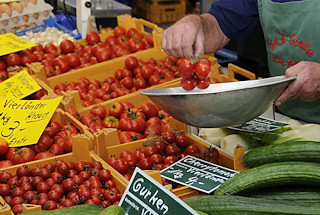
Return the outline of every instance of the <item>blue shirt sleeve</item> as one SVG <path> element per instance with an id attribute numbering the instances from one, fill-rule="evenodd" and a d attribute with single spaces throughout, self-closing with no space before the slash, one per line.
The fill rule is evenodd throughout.
<path id="1" fill-rule="evenodd" d="M 257 0 L 222 0 L 213 3 L 208 13 L 212 14 L 216 19 L 225 35 L 229 38 L 235 40 L 244 41 L 249 35 L 253 30 L 259 21 L 258 6 Z"/>

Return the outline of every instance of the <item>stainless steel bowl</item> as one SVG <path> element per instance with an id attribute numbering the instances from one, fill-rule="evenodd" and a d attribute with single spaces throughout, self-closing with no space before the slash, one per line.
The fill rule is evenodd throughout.
<path id="1" fill-rule="evenodd" d="M 260 115 L 267 110 L 272 103 L 277 99 L 289 83 L 293 81 L 296 77 L 286 78 L 283 76 L 278 76 L 265 79 L 211 84 L 207 89 L 203 90 L 195 89 L 191 91 L 186 91 L 181 87 L 143 90 L 141 94 L 146 95 L 154 102 L 173 117 L 186 124 L 198 127 L 224 127 L 237 125 L 248 121 Z"/>

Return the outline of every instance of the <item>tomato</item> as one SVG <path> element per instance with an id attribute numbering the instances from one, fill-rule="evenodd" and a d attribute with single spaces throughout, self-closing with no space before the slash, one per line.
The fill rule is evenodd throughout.
<path id="1" fill-rule="evenodd" d="M 152 169 L 153 163 L 151 159 L 149 158 L 144 158 L 140 160 L 138 164 L 138 167 L 144 170 L 148 170 Z"/>
<path id="2" fill-rule="evenodd" d="M 204 80 L 209 76 L 210 70 L 210 65 L 209 65 L 206 63 L 198 62 L 195 67 L 195 74 L 199 80 Z"/>
<path id="3" fill-rule="evenodd" d="M 47 134 L 43 133 L 40 138 L 38 142 L 39 143 L 35 145 L 36 152 L 41 152 L 45 151 L 51 147 L 53 141 L 52 141 L 51 137 Z"/>
<path id="4" fill-rule="evenodd" d="M 32 60 L 36 62 L 42 62 L 40 61 L 44 60 L 45 53 L 41 51 L 35 51 L 32 55 L 34 59 Z"/>
<path id="5" fill-rule="evenodd" d="M 152 74 L 153 76 L 153 69 L 152 67 L 148 65 L 144 65 L 141 69 L 141 74 L 144 79 L 148 80 L 151 76 Z"/>
<path id="6" fill-rule="evenodd" d="M 72 136 L 76 135 L 75 134 L 74 131 L 70 130 L 66 130 L 58 133 L 54 138 L 54 142 L 55 144 L 59 144 L 64 147 L 63 148 L 65 153 L 68 153 L 72 151 Z"/>
<path id="7" fill-rule="evenodd" d="M 60 69 L 62 73 L 64 73 L 68 71 L 69 69 L 69 64 L 67 60 L 63 58 L 57 57 L 59 58 L 55 58 L 53 61 L 53 67 L 55 70 Z"/>
<path id="8" fill-rule="evenodd" d="M 203 151 L 202 155 L 204 160 L 208 161 L 212 163 L 218 164 L 219 157 L 219 153 L 217 149 L 215 148 L 209 147 L 211 148 L 207 148 Z"/>
<path id="9" fill-rule="evenodd" d="M 117 117 L 121 117 L 119 116 L 123 113 L 124 109 L 122 105 L 120 104 L 122 103 L 116 102 L 114 103 L 113 103 L 109 109 L 109 114 L 112 116 Z"/>
<path id="10" fill-rule="evenodd" d="M 118 158 L 115 162 L 113 167 L 119 172 L 122 174 L 124 174 L 128 172 L 129 168 L 128 164 L 127 163 L 124 159 L 120 158 Z"/>
<path id="11" fill-rule="evenodd" d="M 74 43 L 70 40 L 66 40 L 68 39 L 64 40 L 60 43 L 60 46 L 61 52 L 66 54 L 71 53 L 74 51 L 75 47 Z"/>
<path id="12" fill-rule="evenodd" d="M 116 37 L 114 36 L 108 36 L 105 41 L 107 43 L 111 46 L 115 45 L 116 43 Z"/>
<path id="13" fill-rule="evenodd" d="M 138 59 L 136 57 L 132 56 L 128 57 L 125 59 L 125 67 L 130 70 L 132 70 L 138 66 Z"/>
<path id="14" fill-rule="evenodd" d="M 41 168 L 39 174 L 39 176 L 45 180 L 49 178 L 51 175 L 51 171 L 49 169 L 45 168 Z"/>
<path id="15" fill-rule="evenodd" d="M 37 192 L 35 191 L 26 191 L 24 195 L 23 194 L 23 198 L 26 202 L 27 200 L 27 203 L 31 203 L 31 202 L 37 194 Z"/>
<path id="16" fill-rule="evenodd" d="M 100 171 L 98 175 L 98 176 L 100 180 L 100 181 L 104 181 L 104 182 L 110 179 L 111 179 L 111 172 L 109 170 L 105 169 L 104 169 Z"/>
<path id="17" fill-rule="evenodd" d="M 34 158 L 34 160 L 39 160 L 48 158 L 56 156 L 56 155 L 50 152 L 41 152 L 37 154 Z"/>
<path id="18" fill-rule="evenodd" d="M 13 177 L 9 179 L 7 183 L 10 187 L 16 187 L 20 186 L 21 183 L 20 182 L 17 177 Z"/>
<path id="19" fill-rule="evenodd" d="M 64 199 L 60 199 L 61 205 L 65 207 L 70 207 L 75 205 L 76 204 L 69 199 L 63 198 Z"/>
<path id="20" fill-rule="evenodd" d="M 10 192 L 10 186 L 6 184 L 0 184 L 0 194 L 2 197 L 7 196 Z"/>
<path id="21" fill-rule="evenodd" d="M 26 163 L 27 162 L 34 160 L 35 156 L 35 154 L 33 150 L 27 147 L 24 147 L 20 149 L 14 148 L 10 148 L 7 153 L 6 156 L 6 157 L 8 160 L 12 160 L 14 164 Z"/>
<path id="22" fill-rule="evenodd" d="M 119 134 L 119 139 L 120 143 L 125 143 L 134 141 L 140 139 L 137 137 L 139 137 L 138 133 L 133 131 L 124 131 Z"/>
<path id="23" fill-rule="evenodd" d="M 123 131 L 134 131 L 138 133 L 142 133 L 144 131 L 146 122 L 145 121 L 145 116 L 142 112 L 133 110 L 131 110 L 127 113 L 123 113 L 121 116 L 119 124 L 119 129 L 121 129 Z"/>
<path id="24" fill-rule="evenodd" d="M 130 51 L 135 52 L 139 51 L 144 49 L 144 45 L 142 41 L 139 39 L 135 38 L 131 38 L 130 40 L 129 38 L 128 44 Z"/>
<path id="25" fill-rule="evenodd" d="M 0 81 L 4 81 L 4 80 L 8 79 L 8 72 L 6 71 L 1 71 L 0 69 Z"/>
<path id="26" fill-rule="evenodd" d="M 196 87 L 197 83 L 197 80 L 193 77 L 190 78 L 182 77 L 181 81 L 181 85 L 183 88 L 184 89 L 188 91 L 192 90 Z"/>
<path id="27" fill-rule="evenodd" d="M 158 164 L 162 164 L 164 159 L 163 160 L 163 156 L 159 154 L 153 154 L 150 158 L 153 164 L 157 165 Z"/>
<path id="28" fill-rule="evenodd" d="M 209 77 L 205 78 L 207 79 L 202 80 L 198 80 L 196 86 L 197 84 L 197 88 L 201 89 L 205 89 L 209 87 L 211 83 L 211 81 Z"/>
<path id="29" fill-rule="evenodd" d="M 112 116 L 107 116 L 109 117 L 105 117 L 102 123 L 105 128 L 118 128 L 119 126 L 119 120 L 116 118 Z"/>
<path id="30" fill-rule="evenodd" d="M 156 124 L 152 124 L 145 128 L 144 135 L 149 137 L 150 136 L 160 136 L 162 127 L 161 126 L 160 124 L 154 123 Z"/>
<path id="31" fill-rule="evenodd" d="M 90 31 L 92 32 L 88 32 L 86 36 L 86 41 L 91 45 L 93 45 L 100 42 L 101 41 L 99 36 L 96 32 Z"/>
<path id="32" fill-rule="evenodd" d="M 130 89 L 133 87 L 133 81 L 132 77 L 126 76 L 128 77 L 124 77 L 120 82 L 122 86 L 123 85 L 125 88 Z"/>
<path id="33" fill-rule="evenodd" d="M 67 59 L 68 63 L 69 63 L 70 67 L 74 68 L 80 65 L 81 64 L 79 56 L 78 56 L 74 53 L 69 53 L 66 55 Z"/>
<path id="34" fill-rule="evenodd" d="M 200 153 L 200 149 L 196 146 L 194 145 L 190 145 L 185 149 L 185 153 L 192 156 L 195 156 Z"/>
<path id="35" fill-rule="evenodd" d="M 57 203 L 54 201 L 50 200 L 48 201 L 44 204 L 42 208 L 45 210 L 52 210 L 57 209 Z"/>
<path id="36" fill-rule="evenodd" d="M 21 187 L 17 187 L 15 188 L 11 191 L 11 195 L 14 199 L 14 197 L 19 197 L 17 196 L 22 197 L 26 191 L 22 188 Z"/>
<path id="37" fill-rule="evenodd" d="M 170 144 L 176 141 L 176 137 L 175 133 L 174 133 L 171 131 L 167 130 L 163 132 L 162 133 L 161 135 L 164 141 Z"/>
<path id="38" fill-rule="evenodd" d="M 63 175 L 67 175 L 70 169 L 69 165 L 67 163 L 63 162 L 59 163 L 56 167 L 56 170 Z"/>
<path id="39" fill-rule="evenodd" d="M 8 152 L 9 148 L 9 144 L 8 144 L 7 140 L 6 140 L 2 138 L 0 138 L 0 157 L 4 155 Z"/>
<path id="40" fill-rule="evenodd" d="M 20 56 L 16 53 L 11 53 L 13 54 L 9 54 L 6 58 L 6 64 L 9 66 L 17 66 L 15 65 L 19 66 L 21 64 L 21 60 Z"/>
<path id="41" fill-rule="evenodd" d="M 102 48 L 98 50 L 96 56 L 98 62 L 101 62 L 106 61 L 110 59 L 111 53 L 110 49 L 106 48 Z"/>
<path id="42" fill-rule="evenodd" d="M 46 182 L 40 182 L 36 187 L 38 193 L 48 193 L 46 192 L 50 191 L 50 187 L 48 183 Z"/>
<path id="43" fill-rule="evenodd" d="M 141 106 L 140 109 L 148 118 L 156 117 L 158 116 L 158 112 L 157 108 L 154 104 L 147 102 Z"/>
<path id="44" fill-rule="evenodd" d="M 134 87 L 137 89 L 143 89 L 147 87 L 147 83 L 145 79 L 141 77 L 142 78 L 139 78 L 135 79 L 134 83 Z"/>
<path id="45" fill-rule="evenodd" d="M 62 183 L 62 185 L 65 191 L 70 192 L 76 188 L 75 184 L 76 185 L 74 180 L 70 178 L 65 179 Z"/>
<path id="46" fill-rule="evenodd" d="M 182 147 L 180 148 L 185 148 L 189 145 L 189 141 L 188 138 L 185 133 L 180 133 L 176 138 L 176 142 L 177 146 Z"/>
<path id="47" fill-rule="evenodd" d="M 123 157 L 122 157 L 127 163 L 129 167 L 135 167 L 137 163 L 138 162 L 137 157 L 135 157 L 132 153 L 128 153 L 130 154 L 127 154 Z"/>
<path id="48" fill-rule="evenodd" d="M 98 105 L 99 106 L 94 106 L 93 109 L 91 109 L 90 113 L 101 118 L 102 119 L 104 119 L 106 115 L 106 110 L 104 106 Z"/>
<path id="49" fill-rule="evenodd" d="M 30 174 L 29 169 L 27 167 L 23 166 L 19 167 L 18 167 L 16 171 L 16 173 L 19 178 L 23 176 L 29 176 Z"/>
<path id="50" fill-rule="evenodd" d="M 122 26 L 118 26 L 114 28 L 113 31 L 115 37 L 123 36 L 126 35 L 126 31 L 125 28 L 121 27 Z"/>
<path id="51" fill-rule="evenodd" d="M 164 160 L 164 164 L 166 164 L 170 165 L 178 161 L 178 158 L 175 156 L 174 156 L 170 155 L 172 156 L 167 156 Z"/>
<path id="52" fill-rule="evenodd" d="M 60 196 L 64 194 L 65 191 L 64 190 L 63 185 L 59 184 L 55 184 L 51 186 L 51 191 L 57 191 L 55 192 L 59 193 Z"/>
<path id="53" fill-rule="evenodd" d="M 190 78 L 193 77 L 195 70 L 194 72 L 196 65 L 196 64 L 192 62 L 192 60 L 188 58 L 185 58 L 180 62 L 179 67 L 180 72 L 181 70 L 182 77 L 186 78 Z"/>
<path id="54" fill-rule="evenodd" d="M 153 124 L 157 124 L 161 125 L 161 120 L 157 117 L 152 117 L 148 119 L 146 123 L 146 127 L 148 127 L 148 126 Z"/>
<path id="55" fill-rule="evenodd" d="M 21 64 L 24 66 L 26 66 L 26 64 L 29 64 L 33 62 L 33 57 L 32 59 L 31 55 L 22 55 L 21 60 Z M 45 64 L 43 63 L 42 63 L 43 65 Z"/>
<path id="56" fill-rule="evenodd" d="M 50 53 L 52 51 L 57 51 L 57 47 L 51 43 L 49 43 L 45 45 L 44 50 L 45 53 Z"/>

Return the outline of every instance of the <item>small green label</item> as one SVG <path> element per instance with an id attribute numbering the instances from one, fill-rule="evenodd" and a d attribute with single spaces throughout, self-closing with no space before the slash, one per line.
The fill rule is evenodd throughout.
<path id="1" fill-rule="evenodd" d="M 126 214 L 135 215 L 172 215 L 176 214 L 191 215 L 198 215 L 195 211 L 167 189 L 145 173 L 137 167 L 120 201 L 119 205 L 125 210 Z"/>
<path id="2" fill-rule="evenodd" d="M 238 173 L 239 172 L 208 162 L 203 160 L 192 156 L 186 156 L 186 157 L 173 164 L 167 168 L 161 171 L 161 176 L 167 179 L 175 182 L 181 184 L 185 185 L 197 190 L 207 193 L 211 193 L 216 189 L 224 182 Z"/>
<path id="3" fill-rule="evenodd" d="M 285 126 L 288 126 L 289 124 L 269 119 L 262 117 L 258 117 L 254 119 L 237 126 L 229 127 L 231 129 L 242 131 L 258 133 L 269 132 L 273 131 Z"/>

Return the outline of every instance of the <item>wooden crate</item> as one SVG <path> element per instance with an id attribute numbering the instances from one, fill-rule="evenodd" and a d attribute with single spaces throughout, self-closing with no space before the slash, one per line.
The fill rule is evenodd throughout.
<path id="1" fill-rule="evenodd" d="M 95 150 L 99 157 L 106 161 L 112 156 L 119 157 L 122 150 L 127 150 L 133 152 L 139 148 L 144 148 L 143 143 L 149 139 L 138 140 L 130 143 L 119 144 L 117 133 L 115 129 L 107 129 L 103 131 L 95 134 L 94 133 L 95 145 L 96 146 Z M 186 186 L 180 187 L 173 190 L 169 185 L 168 189 L 172 191 L 176 195 L 180 198 L 185 198 L 193 196 L 199 195 L 199 192 L 193 189 Z M 218 148 L 217 149 L 219 152 L 219 165 L 221 165 L 229 168 L 234 169 L 234 161 L 232 157 Z M 201 151 L 202 151 L 211 146 L 192 136 L 194 135 L 187 134 L 188 140 L 189 138 L 190 145 L 195 145 L 199 147 Z M 149 175 L 155 179 L 160 183 L 161 183 L 160 171 L 146 171 Z M 180 125 L 176 123 L 176 126 L 171 126 L 179 130 Z M 124 181 L 129 184 L 129 181 L 122 176 Z"/>
<path id="2" fill-rule="evenodd" d="M 49 163 L 56 163 L 59 159 L 67 162 L 71 161 L 75 162 L 80 161 L 85 161 L 90 162 L 97 161 L 101 162 L 104 169 L 110 169 L 112 177 L 116 184 L 116 186 L 122 193 L 125 191 L 127 184 L 123 182 L 122 176 L 117 172 L 108 164 L 102 159 L 93 152 L 89 150 L 88 142 L 88 137 L 82 134 L 83 135 L 78 135 L 73 137 L 73 151 L 70 153 L 54 157 L 36 161 L 29 162 L 24 164 L 21 164 L 6 168 L 2 169 L 4 171 L 12 173 L 10 174 L 15 174 L 18 167 L 25 165 L 27 165 L 32 168 L 39 166 L 43 166 Z M 0 214 L 3 215 L 13 215 L 13 214 L 9 205 L 5 203 L 2 197 L 0 197 L 0 203 L 2 203 L 0 206 Z M 27 204 L 23 204 L 22 207 L 23 212 L 37 211 L 41 210 L 41 206 L 37 205 Z"/>
<path id="3" fill-rule="evenodd" d="M 157 24 L 169 22 L 175 22 L 184 17 L 186 13 L 186 0 L 137 0 L 137 3 L 135 7 L 135 13 L 136 15 L 148 20 L 152 22 Z"/>

